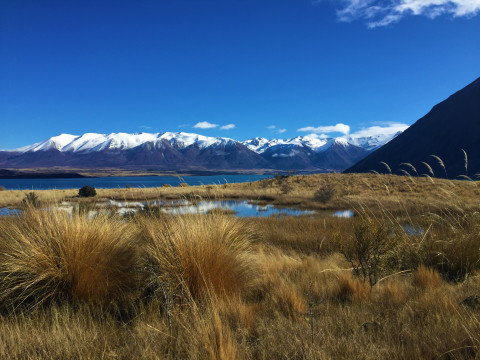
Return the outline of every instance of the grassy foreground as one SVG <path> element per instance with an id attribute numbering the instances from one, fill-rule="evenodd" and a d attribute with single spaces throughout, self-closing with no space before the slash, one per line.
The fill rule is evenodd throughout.
<path id="1" fill-rule="evenodd" d="M 340 205 L 356 210 L 354 219 L 313 216 L 294 218 L 239 219 L 221 214 L 176 216 L 140 214 L 126 218 L 105 214 L 90 218 L 81 212 L 70 215 L 65 212 L 27 207 L 21 217 L 0 217 L 0 358 L 19 359 L 328 359 L 479 359 L 480 333 L 480 215 L 475 201 L 476 183 L 383 176 L 360 177 L 332 174 L 328 178 L 321 176 L 287 178 L 288 183 L 231 184 L 221 189 L 210 188 L 162 189 L 162 196 L 180 191 L 219 192 L 213 196 L 247 195 L 257 192 L 257 200 L 270 193 L 279 202 L 310 201 L 320 207 L 334 208 Z M 336 186 L 332 196 L 325 200 L 318 191 L 328 185 L 326 178 Z"/>

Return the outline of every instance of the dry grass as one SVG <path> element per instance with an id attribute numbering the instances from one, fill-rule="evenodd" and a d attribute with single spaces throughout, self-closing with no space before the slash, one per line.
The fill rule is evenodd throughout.
<path id="1" fill-rule="evenodd" d="M 347 208 L 354 204 L 361 203 L 370 208 L 380 207 L 395 211 L 399 210 L 399 199 L 403 200 L 410 213 L 415 213 L 418 207 L 445 208 L 445 191 L 454 191 L 456 199 L 462 202 L 464 208 L 479 208 L 475 199 L 480 193 L 475 183 L 470 181 L 464 181 L 390 175 L 360 174 L 334 174 L 297 175 L 288 177 L 280 181 L 273 179 L 267 179 L 251 183 L 240 183 L 200 186 L 116 189 L 97 189 L 97 196 L 87 201 L 102 201 L 108 199 L 120 201 L 143 201 L 163 199 L 181 199 L 186 198 L 209 199 L 249 199 L 269 202 L 280 205 L 290 205 L 307 208 L 320 209 L 338 209 Z M 38 195 L 40 201 L 77 201 L 78 189 L 70 190 L 43 190 L 35 191 Z M 19 207 L 27 191 L 15 190 L 0 191 L 0 207 Z M 335 192 L 329 200 L 323 203 L 315 201 L 315 194 L 319 189 L 332 187 L 334 183 Z M 289 191 L 285 192 L 286 187 Z"/>
<path id="2" fill-rule="evenodd" d="M 175 295 L 182 294 L 190 295 L 195 299 L 208 297 L 213 293 L 217 296 L 231 295 L 237 293 L 247 291 L 250 284 L 255 276 L 254 263 L 251 255 L 252 249 L 252 243 L 257 237 L 254 231 L 249 228 L 244 228 L 240 220 L 229 216 L 202 215 L 189 215 L 185 216 L 169 217 L 165 219 L 156 219 L 148 218 L 141 221 L 142 236 L 148 247 L 148 252 L 153 271 L 159 283 L 163 286 L 167 285 Z"/>
<path id="3" fill-rule="evenodd" d="M 139 275 L 138 268 L 142 265 L 136 229 L 117 220 L 103 216 L 88 218 L 84 216 L 71 217 L 65 212 L 57 210 L 38 210 L 29 207 L 20 218 L 1 219 L 0 224 L 0 277 L 1 281 L 0 298 L 0 309 L 22 307 L 35 307 L 53 302 L 72 302 L 81 301 L 103 306 L 125 304 L 131 302 L 138 290 Z"/>
<path id="4" fill-rule="evenodd" d="M 442 284 L 442 279 L 440 275 L 436 270 L 428 268 L 422 265 L 417 268 L 417 269 L 412 276 L 412 284 L 417 287 L 424 289 L 433 289 L 438 287 Z"/>
<path id="5" fill-rule="evenodd" d="M 480 295 L 480 219 L 476 213 L 473 196 L 477 185 L 467 182 L 368 175 L 363 176 L 330 174 L 326 177 L 290 177 L 283 181 L 293 182 L 288 194 L 282 195 L 277 184 L 230 184 L 223 188 L 210 187 L 152 190 L 152 196 L 188 196 L 239 197 L 254 194 L 253 201 L 271 196 L 269 201 L 306 203 L 323 181 L 338 181 L 338 194 L 321 208 L 339 205 L 356 210 L 356 219 L 341 219 L 325 216 L 289 218 L 241 219 L 219 213 L 201 216 L 153 216 L 149 214 L 125 218 L 102 216 L 89 218 L 83 213 L 71 215 L 31 208 L 21 216 L 0 218 L 0 292 L 4 306 L 0 321 L 0 358 L 19 359 L 55 359 L 76 358 L 99 359 L 378 359 L 474 359 L 480 357 L 480 307 L 474 300 L 468 305 L 461 304 L 466 297 Z M 342 254 L 342 240 L 354 241 L 363 225 L 370 237 L 366 243 L 375 246 L 379 236 L 390 239 L 392 247 L 379 255 L 380 275 L 373 286 L 353 272 L 352 266 Z M 97 311 L 112 303 L 124 304 L 127 298 L 132 308 L 130 317 L 119 317 L 117 312 Z M 13 312 L 10 307 L 21 304 L 36 305 L 34 311 L 26 311 L 20 306 Z M 413 230 L 406 231 L 403 225 L 409 225 Z"/>

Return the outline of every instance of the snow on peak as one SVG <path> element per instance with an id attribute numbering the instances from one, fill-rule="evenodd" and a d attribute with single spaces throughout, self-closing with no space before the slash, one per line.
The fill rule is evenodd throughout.
<path id="1" fill-rule="evenodd" d="M 195 134 L 179 132 L 179 133 L 170 132 L 160 133 L 142 133 L 133 134 L 123 133 L 100 134 L 96 133 L 86 133 L 80 136 L 75 135 L 63 134 L 51 138 L 41 142 L 14 150 L 20 152 L 31 152 L 51 150 L 54 149 L 63 152 L 71 152 L 88 153 L 106 150 L 116 151 L 117 150 L 126 150 L 134 148 L 148 142 L 160 142 L 165 140 L 177 148 L 182 149 L 194 144 L 198 144 L 199 148 L 203 148 L 223 143 L 234 142 L 231 139 L 210 137 Z"/>
<path id="2" fill-rule="evenodd" d="M 342 137 L 337 137 L 336 139 L 335 137 L 335 141 L 334 139 L 335 144 L 342 145 L 342 146 L 347 147 L 349 144 L 348 140 Z"/>
<path id="3" fill-rule="evenodd" d="M 269 143 L 269 139 L 259 137 L 255 137 L 255 138 L 247 140 L 242 142 L 242 144 L 251 150 L 258 153 L 262 151 L 267 144 Z"/>
<path id="4" fill-rule="evenodd" d="M 185 148 L 191 145 L 196 144 L 201 148 L 205 148 L 213 145 L 217 145 L 223 142 L 234 141 L 227 138 L 211 137 L 190 133 L 178 132 L 180 133 L 166 132 L 159 137 L 160 139 L 167 140 L 170 144 L 175 145 L 179 148 Z"/>
<path id="5" fill-rule="evenodd" d="M 14 151 L 25 152 L 34 152 L 47 150 L 51 149 L 62 150 L 64 146 L 65 146 L 72 141 L 77 137 L 76 135 L 64 134 L 60 134 L 60 135 L 53 137 L 42 142 L 36 143 L 32 145 L 25 146 L 17 149 Z"/>
<path id="6" fill-rule="evenodd" d="M 51 150 L 57 150 L 63 152 L 70 152 L 89 153 L 107 150 L 116 151 L 132 149 L 148 142 L 157 143 L 167 142 L 178 149 L 184 149 L 194 144 L 202 149 L 212 146 L 225 145 L 229 143 L 236 143 L 236 141 L 228 138 L 218 137 L 210 137 L 192 133 L 178 132 L 152 133 L 120 133 L 107 134 L 87 133 L 80 135 L 61 134 L 41 142 L 14 150 L 21 153 Z M 382 128 L 373 127 L 350 135 L 334 138 L 328 138 L 315 135 L 300 136 L 288 139 L 269 139 L 257 137 L 240 143 L 256 153 L 261 154 L 268 150 L 269 152 L 290 153 L 297 147 L 302 147 L 317 153 L 325 151 L 335 144 L 347 147 L 351 145 L 362 147 L 369 152 L 385 144 L 404 130 L 400 125 L 391 129 L 397 131 L 386 131 Z"/>

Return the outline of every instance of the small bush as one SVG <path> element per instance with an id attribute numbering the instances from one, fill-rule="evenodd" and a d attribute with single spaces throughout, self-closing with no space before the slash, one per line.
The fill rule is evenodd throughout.
<path id="1" fill-rule="evenodd" d="M 5 187 L 1 186 L 0 187 L 0 191 L 5 191 L 6 190 Z"/>
<path id="2" fill-rule="evenodd" d="M 167 188 L 169 188 L 173 186 L 170 184 L 163 184 L 162 187 Z"/>
<path id="3" fill-rule="evenodd" d="M 314 194 L 314 200 L 321 203 L 326 203 L 332 199 L 336 194 L 336 189 L 335 185 L 331 183 L 327 183 L 327 184 L 319 188 Z"/>
<path id="4" fill-rule="evenodd" d="M 181 187 L 186 187 L 190 186 L 186 183 L 185 182 L 181 182 L 181 184 L 180 182 L 178 186 Z"/>
<path id="5" fill-rule="evenodd" d="M 88 186 L 83 186 L 83 187 L 79 189 L 79 197 L 92 197 L 96 196 L 96 190 L 94 187 Z"/>
<path id="6" fill-rule="evenodd" d="M 354 270 L 354 274 L 361 277 L 364 281 L 368 280 L 370 286 L 375 285 L 381 275 L 388 270 L 389 260 L 387 256 L 393 249 L 397 240 L 394 230 L 389 228 L 384 224 L 378 221 L 368 218 L 364 218 L 356 221 L 354 225 L 354 235 L 348 238 L 336 239 L 340 251 L 348 262 L 350 262 Z"/>
<path id="7" fill-rule="evenodd" d="M 40 202 L 38 199 L 38 195 L 34 192 L 30 192 L 26 194 L 25 193 L 25 198 L 23 199 L 22 204 L 25 207 L 31 207 L 35 208 L 39 207 L 40 203 Z"/>

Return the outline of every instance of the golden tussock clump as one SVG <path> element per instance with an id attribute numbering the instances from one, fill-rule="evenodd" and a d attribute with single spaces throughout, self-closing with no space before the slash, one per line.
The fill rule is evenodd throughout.
<path id="1" fill-rule="evenodd" d="M 424 266 L 425 265 L 420 265 L 417 270 L 413 273 L 412 278 L 412 284 L 417 287 L 423 289 L 433 289 L 439 287 L 442 283 L 442 279 L 439 273 L 434 269 L 429 268 Z"/>
<path id="2" fill-rule="evenodd" d="M 135 228 L 113 218 L 105 216 L 98 216 L 91 218 L 79 215 L 71 216 L 64 211 L 54 210 L 39 210 L 28 207 L 21 217 L 0 221 L 0 277 L 2 285 L 0 289 L 0 307 L 4 309 L 15 307 L 36 307 L 44 303 L 68 301 L 78 301 L 98 305 L 125 304 L 132 301 L 137 295 L 139 277 L 138 268 L 141 264 L 141 259 L 136 242 L 137 232 Z"/>
<path id="3" fill-rule="evenodd" d="M 252 253 L 252 243 L 256 238 L 255 232 L 244 226 L 241 220 L 232 217 L 215 215 L 188 215 L 156 219 L 152 218 L 141 220 L 142 236 L 147 245 L 149 255 L 156 281 L 176 294 L 183 294 L 190 295 L 196 299 L 206 297 L 212 292 L 217 296 L 229 295 L 244 292 L 249 288 L 255 277 L 255 263 Z"/>
<path id="4" fill-rule="evenodd" d="M 369 287 L 367 283 L 360 280 L 360 279 L 352 277 L 352 274 L 341 274 L 338 280 L 338 284 L 333 292 L 332 296 L 337 299 L 341 302 L 364 301 L 368 299 L 370 295 Z"/>

